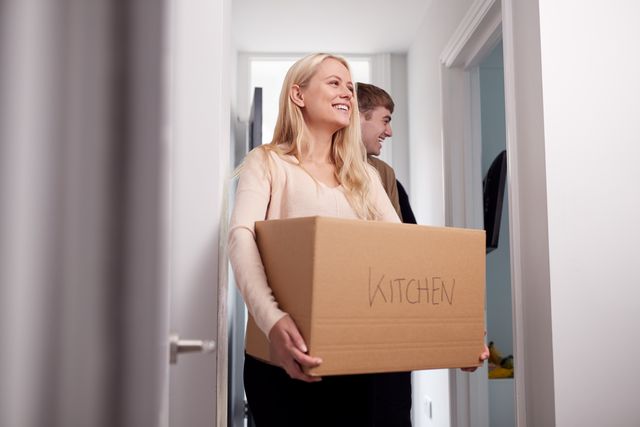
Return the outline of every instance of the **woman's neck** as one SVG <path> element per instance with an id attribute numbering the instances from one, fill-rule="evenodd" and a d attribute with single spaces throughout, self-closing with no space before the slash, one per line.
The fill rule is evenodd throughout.
<path id="1" fill-rule="evenodd" d="M 302 162 L 319 164 L 326 163 L 333 163 L 332 156 L 332 140 L 333 134 L 326 132 L 314 132 L 309 129 L 307 149 L 302 154 L 301 158 Z"/>

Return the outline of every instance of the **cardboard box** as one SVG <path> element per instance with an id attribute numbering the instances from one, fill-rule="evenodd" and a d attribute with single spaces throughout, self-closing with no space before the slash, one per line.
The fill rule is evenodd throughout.
<path id="1" fill-rule="evenodd" d="M 485 235 L 483 230 L 445 228 L 321 217 L 309 217 L 256 222 L 257 242 L 270 285 L 281 308 L 292 316 L 308 346 L 309 354 L 323 358 L 323 365 L 309 371 L 311 375 L 329 375 L 479 366 L 478 359 L 484 346 Z M 250 316 L 247 329 L 246 351 L 253 356 L 269 362 L 268 341 Z"/>

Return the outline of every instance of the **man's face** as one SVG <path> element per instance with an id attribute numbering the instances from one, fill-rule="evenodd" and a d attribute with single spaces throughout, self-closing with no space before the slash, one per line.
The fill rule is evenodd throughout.
<path id="1" fill-rule="evenodd" d="M 392 136 L 391 119 L 391 113 L 386 107 L 379 106 L 370 111 L 370 117 L 368 120 L 365 113 L 360 113 L 362 139 L 367 151 L 367 154 L 376 156 L 380 155 L 383 140 Z"/>

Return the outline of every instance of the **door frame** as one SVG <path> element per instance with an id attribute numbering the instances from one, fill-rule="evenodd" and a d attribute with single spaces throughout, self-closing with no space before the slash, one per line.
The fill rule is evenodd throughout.
<path id="1" fill-rule="evenodd" d="M 539 0 L 523 2 L 515 0 L 476 0 L 470 7 L 441 55 L 441 74 L 443 113 L 443 151 L 446 224 L 472 227 L 481 224 L 479 188 L 481 184 L 479 139 L 477 116 L 478 100 L 472 97 L 478 81 L 472 70 L 502 38 L 504 59 L 506 140 L 508 161 L 508 196 L 514 348 L 516 422 L 519 427 L 530 425 L 555 426 L 555 409 L 548 234 L 545 149 L 540 44 Z M 452 370 L 450 374 L 451 426 L 476 426 L 485 417 L 487 389 L 476 376 L 468 376 Z"/>
<path id="2" fill-rule="evenodd" d="M 539 10 L 538 0 L 502 0 L 502 5 L 507 159 L 510 235 L 512 291 L 514 326 L 514 351 L 516 402 L 516 417 L 518 426 L 534 425 L 555 426 L 555 403 L 551 308 L 548 217 L 547 212 L 546 171 Z"/>
<path id="3" fill-rule="evenodd" d="M 443 123 L 443 146 L 445 205 L 445 221 L 447 226 L 483 229 L 482 191 L 480 107 L 478 66 L 493 50 L 502 38 L 502 27 L 501 4 L 499 0 L 477 0 L 471 5 L 440 56 Z M 450 393 L 451 427 L 489 426 L 487 366 L 483 365 L 473 376 L 457 370 L 449 371 Z"/>

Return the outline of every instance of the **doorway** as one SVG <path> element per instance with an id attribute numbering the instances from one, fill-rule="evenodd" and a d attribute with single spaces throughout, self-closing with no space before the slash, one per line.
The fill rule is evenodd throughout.
<path id="1" fill-rule="evenodd" d="M 504 74 L 502 42 L 478 65 L 480 106 L 481 156 L 483 183 L 483 195 L 484 225 L 487 232 L 486 281 L 487 338 L 491 352 L 488 375 L 489 425 L 493 427 L 515 427 L 515 416 L 513 348 L 513 330 L 509 231 L 508 198 L 506 194 L 506 134 L 504 88 Z"/>
<path id="2" fill-rule="evenodd" d="M 509 231 L 512 300 L 515 407 L 516 425 L 554 425 L 554 393 L 549 274 L 548 229 L 545 207 L 546 201 L 544 126 L 542 103 L 542 85 L 540 73 L 540 42 L 538 1 L 516 2 L 512 0 L 475 0 L 442 53 L 443 150 L 445 170 L 445 212 L 447 224 L 478 228 L 482 226 L 480 190 L 481 172 L 480 109 L 480 99 L 471 95 L 479 84 L 476 68 L 503 39 L 503 50 L 507 155 L 508 159 Z M 451 373 L 452 426 L 484 425 L 488 424 L 488 384 Z M 534 306 L 536 310 L 524 310 Z"/>

